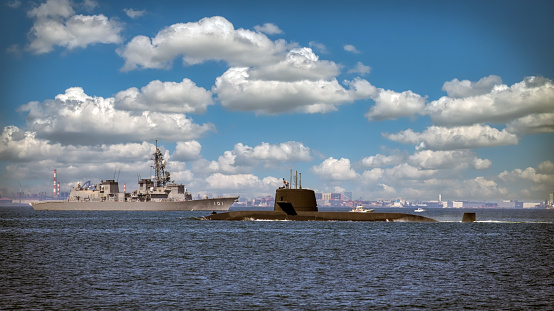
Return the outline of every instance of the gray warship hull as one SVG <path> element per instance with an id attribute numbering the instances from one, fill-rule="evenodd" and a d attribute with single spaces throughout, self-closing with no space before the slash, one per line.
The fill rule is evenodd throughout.
<path id="1" fill-rule="evenodd" d="M 177 201 L 173 202 L 169 201 L 161 202 L 147 201 L 149 202 L 122 202 L 108 201 L 98 202 L 90 201 L 86 202 L 74 201 L 49 201 L 32 203 L 33 210 L 56 210 L 79 211 L 228 211 L 231 206 L 239 197 L 226 197 L 224 198 L 218 198 L 194 200 Z"/>

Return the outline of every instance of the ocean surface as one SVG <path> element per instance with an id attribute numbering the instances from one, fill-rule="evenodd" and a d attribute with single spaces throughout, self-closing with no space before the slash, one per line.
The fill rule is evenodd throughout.
<path id="1" fill-rule="evenodd" d="M 415 310 L 552 310 L 554 303 L 554 210 L 484 210 L 431 209 L 421 214 L 441 221 L 436 223 L 316 222 L 262 221 L 227 222 L 194 220 L 203 212 L 134 212 L 34 211 L 29 207 L 0 207 L 0 309 L 45 310 L 79 309 L 96 310 Z M 476 212 L 478 223 L 461 223 L 462 212 Z M 398 212 L 412 211 L 393 209 Z"/>

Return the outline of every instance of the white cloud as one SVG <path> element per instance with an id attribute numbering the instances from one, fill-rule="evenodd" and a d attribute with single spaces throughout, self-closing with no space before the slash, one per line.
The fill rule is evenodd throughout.
<path id="1" fill-rule="evenodd" d="M 124 71 L 140 68 L 166 68 L 170 66 L 173 59 L 179 55 L 183 55 L 183 63 L 189 65 L 198 64 L 208 60 L 224 61 L 233 66 L 252 66 L 273 63 L 282 59 L 283 55 L 287 48 L 287 44 L 283 40 L 271 41 L 263 33 L 242 29 L 234 29 L 233 25 L 223 17 L 217 16 L 203 19 L 197 22 L 183 23 L 174 24 L 162 30 L 153 39 L 143 36 L 136 36 L 122 48 L 118 49 L 119 55 L 125 59 Z"/>
<path id="2" fill-rule="evenodd" d="M 83 88 L 75 87 L 66 90 L 65 94 L 57 95 L 55 99 L 42 102 L 32 102 L 19 108 L 20 111 L 28 111 L 27 122 L 28 127 L 40 138 L 45 138 L 55 142 L 61 142 L 65 144 L 92 145 L 100 143 L 112 143 L 142 140 L 154 140 L 162 137 L 167 141 L 178 141 L 190 139 L 195 139 L 204 133 L 214 128 L 212 124 L 197 125 L 183 114 L 167 113 L 144 111 L 136 116 L 129 112 L 116 109 L 114 103 L 116 99 L 91 96 L 84 93 Z"/>
<path id="3" fill-rule="evenodd" d="M 357 99 L 365 98 L 375 89 L 367 81 L 359 79 L 346 82 L 350 87 L 348 90 L 341 86 L 336 79 L 311 81 L 307 80 L 289 82 L 281 81 L 275 81 L 255 80 L 250 77 L 249 69 L 245 67 L 232 67 L 221 76 L 217 78 L 212 92 L 216 93 L 221 104 L 231 110 L 250 111 L 267 114 L 276 114 L 286 112 L 321 113 L 335 111 L 339 105 L 352 102 Z"/>
<path id="4" fill-rule="evenodd" d="M 349 45 L 344 45 L 344 50 L 352 53 L 359 54 L 360 52 L 361 51 L 357 50 L 355 46 L 348 44 Z"/>
<path id="5" fill-rule="evenodd" d="M 465 169 L 470 166 L 476 169 L 484 169 L 489 168 L 492 163 L 487 159 L 481 159 L 476 156 L 475 153 L 468 150 L 455 150 L 443 151 L 423 150 L 415 153 L 409 157 L 409 163 L 423 169 Z"/>
<path id="6" fill-rule="evenodd" d="M 196 171 L 200 171 L 219 172 L 229 174 L 251 171 L 255 167 L 261 164 L 265 167 L 275 167 L 284 162 L 304 162 L 311 161 L 310 149 L 299 142 L 290 141 L 274 145 L 267 143 L 262 143 L 258 146 L 252 147 L 239 143 L 234 146 L 233 150 L 226 151 L 215 161 L 207 162 L 201 161 L 197 164 Z"/>
<path id="7" fill-rule="evenodd" d="M 77 181 L 83 181 L 90 180 L 97 183 L 100 179 L 113 178 L 115 170 L 121 172 L 116 177 L 120 176 L 121 185 L 125 182 L 129 183 L 127 189 L 136 188 L 136 174 L 149 172 L 149 157 L 154 151 L 154 145 L 146 142 L 136 143 L 107 145 L 103 144 L 94 146 L 65 145 L 38 138 L 34 132 L 22 130 L 14 126 L 6 126 L 0 138 L 0 161 L 10 162 L 3 173 L 3 179 L 0 184 L 8 188 L 13 187 L 13 180 L 20 180 L 23 185 L 29 185 L 28 191 L 40 192 L 51 188 L 44 185 L 51 184 L 52 169 L 58 168 L 58 180 L 63 184 L 63 188 L 68 189 Z"/>
<path id="8" fill-rule="evenodd" d="M 337 159 L 330 157 L 317 166 L 312 167 L 312 171 L 321 178 L 327 180 L 332 180 L 336 181 L 345 180 L 350 180 L 354 179 L 358 177 L 358 175 L 351 166 L 350 160 L 345 158 Z"/>
<path id="9" fill-rule="evenodd" d="M 273 145 L 264 142 L 257 146 L 253 147 L 247 146 L 240 143 L 236 144 L 233 151 L 237 156 L 239 160 L 239 163 L 245 162 L 249 162 L 253 160 L 260 161 L 264 161 L 266 166 L 274 165 L 276 163 L 280 163 L 288 161 L 310 161 L 313 159 L 310 155 L 310 150 L 311 149 L 298 142 L 291 141 L 285 142 L 278 145 Z"/>
<path id="10" fill-rule="evenodd" d="M 554 163 L 550 161 L 546 161 L 541 163 L 540 163 L 537 168 L 537 172 L 541 174 L 547 174 L 554 175 Z"/>
<path id="11" fill-rule="evenodd" d="M 28 12 L 28 16 L 34 19 L 34 24 L 30 32 L 30 37 L 31 41 L 27 48 L 37 54 L 47 53 L 53 50 L 54 46 L 59 46 L 64 47 L 70 50 L 77 48 L 83 48 L 89 45 L 99 43 L 109 44 L 121 42 L 120 32 L 122 31 L 121 25 L 115 21 L 109 19 L 103 15 L 76 15 L 69 1 L 67 0 L 48 0 L 48 1 L 33 9 Z"/>
<path id="12" fill-rule="evenodd" d="M 279 27 L 274 24 L 270 23 L 265 23 L 265 24 L 261 26 L 259 25 L 255 26 L 254 28 L 256 31 L 270 35 L 278 34 L 282 34 L 283 32 Z"/>
<path id="13" fill-rule="evenodd" d="M 452 98 L 461 98 L 481 95 L 489 93 L 493 90 L 496 85 L 501 85 L 502 81 L 500 77 L 492 75 L 491 76 L 485 77 L 476 82 L 465 80 L 459 81 L 457 78 L 451 81 L 445 82 L 442 89 L 447 92 L 448 96 Z"/>
<path id="14" fill-rule="evenodd" d="M 246 188 L 250 190 L 255 189 L 259 191 L 266 191 L 269 189 L 273 190 L 277 187 L 281 185 L 281 181 L 274 177 L 266 177 L 261 180 L 256 176 L 252 174 L 242 174 L 226 175 L 219 173 L 215 173 L 206 178 L 206 182 L 207 182 L 210 189 L 220 189 L 241 191 L 245 191 Z"/>
<path id="15" fill-rule="evenodd" d="M 363 76 L 369 74 L 371 70 L 371 68 L 370 66 L 366 66 L 362 63 L 361 62 L 357 62 L 356 66 L 348 71 L 348 73 L 355 73 L 359 74 Z"/>
<path id="16" fill-rule="evenodd" d="M 551 113 L 554 109 L 554 84 L 552 80 L 541 77 L 526 77 L 522 82 L 516 83 L 511 86 L 496 84 L 500 79 L 492 76 L 483 79 L 473 85 L 468 86 L 467 89 L 459 89 L 461 82 L 453 82 L 445 89 L 457 96 L 467 96 L 462 98 L 443 97 L 428 104 L 425 110 L 436 125 L 467 125 L 487 122 L 502 123 L 507 122 L 533 114 Z"/>
<path id="17" fill-rule="evenodd" d="M 554 113 L 541 113 L 539 114 L 533 114 L 522 117 L 514 120 L 508 123 L 506 128 L 508 132 L 522 135 L 526 135 L 540 133 L 547 133 L 554 132 Z"/>
<path id="18" fill-rule="evenodd" d="M 418 94 L 414 93 L 411 91 L 405 91 L 400 93 L 390 90 L 379 89 L 376 96 L 373 97 L 375 104 L 365 116 L 370 120 L 376 120 L 397 119 L 401 117 L 410 117 L 422 113 L 425 106 L 426 99 Z"/>
<path id="19" fill-rule="evenodd" d="M 500 131 L 487 125 L 477 125 L 448 128 L 436 126 L 432 126 L 421 133 L 414 132 L 410 129 L 401 132 L 396 134 L 392 134 L 384 133 L 383 136 L 390 140 L 405 143 L 414 144 L 418 150 L 426 149 L 433 150 L 444 150 L 467 149 L 485 147 L 508 145 L 514 145 L 518 143 L 518 139 L 516 135 L 509 133 L 505 130 Z"/>
<path id="20" fill-rule="evenodd" d="M 324 44 L 318 42 L 312 41 L 309 42 L 309 47 L 312 48 L 316 49 L 319 53 L 324 54 L 328 54 L 329 52 L 327 48 Z"/>
<path id="21" fill-rule="evenodd" d="M 530 167 L 524 169 L 515 169 L 511 172 L 504 171 L 504 172 L 498 175 L 500 179 L 507 180 L 511 178 L 528 180 L 538 185 L 549 185 L 554 186 L 554 172 L 551 170 L 541 173 L 537 172 L 537 169 Z M 552 166 L 552 162 L 548 161 L 542 163 L 538 166 L 542 168 L 543 170 L 545 166 Z M 544 190 L 548 190 L 546 186 Z"/>
<path id="22" fill-rule="evenodd" d="M 292 50 L 287 53 L 285 59 L 277 63 L 260 66 L 248 70 L 249 77 L 253 80 L 276 81 L 284 81 L 288 82 L 308 80 L 315 81 L 332 79 L 340 73 L 338 65 L 330 61 L 319 60 L 318 56 L 314 54 L 310 48 L 298 48 Z"/>
<path id="23" fill-rule="evenodd" d="M 85 0 L 82 4 L 85 8 L 85 9 L 90 11 L 98 7 L 99 5 L 97 1 L 93 0 Z"/>
<path id="24" fill-rule="evenodd" d="M 201 158 L 201 144 L 195 140 L 190 141 L 182 142 L 177 142 L 176 146 L 175 151 L 172 156 L 172 160 L 185 161 L 191 161 L 196 160 Z"/>
<path id="25" fill-rule="evenodd" d="M 139 90 L 135 87 L 119 92 L 115 95 L 115 107 L 126 110 L 137 111 L 152 111 L 172 113 L 204 113 L 209 105 L 213 105 L 213 101 L 211 92 L 200 87 L 197 87 L 195 83 L 186 78 L 181 82 L 162 82 L 158 80 L 153 81 Z"/>
<path id="26" fill-rule="evenodd" d="M 378 167 L 398 165 L 406 159 L 403 155 L 396 155 L 388 156 L 380 154 L 376 154 L 378 155 L 367 157 L 361 160 L 361 163 L 364 168 L 374 168 Z"/>
<path id="27" fill-rule="evenodd" d="M 137 10 L 130 8 L 129 9 L 125 9 L 123 10 L 127 16 L 133 19 L 135 19 L 143 16 L 146 12 L 145 10 Z"/>

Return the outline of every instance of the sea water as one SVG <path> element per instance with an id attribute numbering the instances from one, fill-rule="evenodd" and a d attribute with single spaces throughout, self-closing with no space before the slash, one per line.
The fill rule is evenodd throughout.
<path id="1" fill-rule="evenodd" d="M 554 210 L 471 210 L 433 209 L 417 214 L 437 219 L 439 223 L 313 222 L 271 221 L 204 221 L 193 219 L 205 213 L 193 212 L 157 212 L 35 211 L 27 207 L 2 207 L 0 213 L 0 309 L 42 309 L 169 310 L 386 310 L 425 309 L 448 310 L 492 310 L 551 309 L 554 304 Z M 463 212 L 476 212 L 478 222 L 460 223 Z"/>

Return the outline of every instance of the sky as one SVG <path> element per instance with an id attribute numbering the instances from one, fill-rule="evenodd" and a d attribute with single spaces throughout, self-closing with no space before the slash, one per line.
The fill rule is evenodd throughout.
<path id="1" fill-rule="evenodd" d="M 157 142 L 175 182 L 184 183 L 192 194 L 237 195 L 247 199 L 272 194 L 292 170 L 302 173 L 302 187 L 322 192 L 352 192 L 354 198 L 420 200 L 460 200 L 510 200 L 545 201 L 554 190 L 554 80 L 554 1 L 310 1 L 129 1 L 7 0 L 0 5 L 1 41 L 0 188 L 5 192 L 52 193 L 53 169 L 57 170 L 61 191 L 67 191 L 78 182 L 116 179 L 130 191 L 137 188 L 137 179 L 153 175 L 149 160 Z"/>

